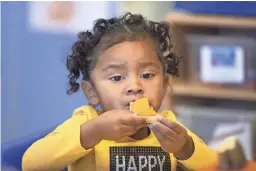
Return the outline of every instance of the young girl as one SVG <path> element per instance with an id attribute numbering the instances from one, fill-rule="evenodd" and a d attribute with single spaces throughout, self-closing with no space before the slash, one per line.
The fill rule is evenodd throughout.
<path id="1" fill-rule="evenodd" d="M 72 46 L 72 53 L 67 59 L 67 67 L 70 72 L 69 77 L 70 88 L 67 93 L 71 94 L 79 90 L 78 78 L 82 75 L 81 87 L 91 106 L 83 106 L 75 110 L 73 116 L 45 137 L 34 143 L 26 152 L 23 157 L 23 171 L 35 170 L 58 171 L 68 166 L 69 170 L 76 171 L 95 171 L 116 170 L 129 171 L 134 170 L 139 171 L 146 170 L 175 171 L 178 163 L 189 169 L 196 169 L 206 164 L 214 162 L 217 158 L 216 152 L 207 147 L 198 137 L 175 120 L 175 115 L 170 111 L 159 111 L 161 105 L 164 98 L 168 83 L 167 74 L 178 75 L 178 68 L 179 59 L 170 50 L 172 46 L 169 34 L 170 32 L 168 24 L 155 22 L 144 19 L 141 15 L 128 13 L 119 18 L 96 20 L 92 31 L 81 32 L 78 37 L 78 41 Z M 139 116 L 129 111 L 129 103 L 143 97 L 148 98 L 151 106 L 160 114 L 155 122 L 147 124 L 147 117 Z M 101 111 L 94 109 L 98 104 L 102 107 Z"/>

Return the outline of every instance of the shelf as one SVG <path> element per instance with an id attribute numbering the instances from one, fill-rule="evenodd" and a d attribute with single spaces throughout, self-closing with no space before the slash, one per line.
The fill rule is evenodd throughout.
<path id="1" fill-rule="evenodd" d="M 207 98 L 226 99 L 234 100 L 253 101 L 251 102 L 256 101 L 256 92 L 251 90 L 247 90 L 229 89 L 223 89 L 225 88 L 219 89 L 214 89 L 214 90 L 210 88 L 195 86 L 186 85 L 186 86 L 182 84 L 174 84 L 173 87 L 173 91 L 174 95 L 178 96 L 182 96 L 201 97 Z"/>
<path id="2" fill-rule="evenodd" d="M 180 56 L 182 56 L 185 58 L 189 56 L 188 46 L 187 43 L 186 35 L 192 34 L 196 34 L 213 35 L 219 36 L 223 35 L 230 30 L 231 34 L 234 29 L 234 34 L 239 32 L 248 37 L 256 38 L 253 31 L 256 29 L 256 17 L 246 17 L 215 15 L 197 14 L 172 12 L 167 15 L 166 20 L 171 26 L 172 37 L 173 43 L 173 51 Z M 187 62 L 181 63 L 180 70 L 181 75 L 177 81 L 173 86 L 174 95 L 177 96 L 200 98 L 204 98 L 205 100 L 210 99 L 236 100 L 250 103 L 251 102 L 256 102 L 256 90 L 244 90 L 232 88 L 221 88 L 215 89 L 203 86 L 188 85 L 183 82 L 187 79 L 185 74 L 189 72 L 188 67 L 190 61 L 188 59 Z M 226 28 L 223 32 L 221 32 L 221 28 Z"/>
<path id="3" fill-rule="evenodd" d="M 202 15 L 190 14 L 173 12 L 171 14 L 170 12 L 165 20 L 171 24 L 178 25 L 192 26 L 209 27 L 217 27 L 215 26 L 221 27 L 240 28 L 244 28 L 255 29 L 256 27 L 256 17 L 241 17 L 227 16 L 207 15 Z"/>

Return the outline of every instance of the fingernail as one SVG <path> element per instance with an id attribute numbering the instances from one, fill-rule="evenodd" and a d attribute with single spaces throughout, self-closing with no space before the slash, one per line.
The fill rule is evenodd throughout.
<path id="1" fill-rule="evenodd" d="M 148 125 L 149 128 L 152 129 L 152 125 L 150 125 L 152 124 Z"/>
<path id="2" fill-rule="evenodd" d="M 158 122 L 159 120 L 160 122 L 163 118 L 163 116 L 159 115 L 157 117 Z"/>
<path id="3" fill-rule="evenodd" d="M 149 125 L 150 130 L 154 131 L 155 129 L 156 128 L 151 125 Z"/>
<path id="4" fill-rule="evenodd" d="M 154 122 L 150 124 L 149 127 L 150 129 L 154 129 L 154 127 L 156 123 Z"/>

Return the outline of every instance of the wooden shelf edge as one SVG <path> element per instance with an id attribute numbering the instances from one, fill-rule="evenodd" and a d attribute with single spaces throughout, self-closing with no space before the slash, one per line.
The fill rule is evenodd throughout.
<path id="1" fill-rule="evenodd" d="M 242 28 L 252 28 L 250 29 L 256 28 L 256 17 L 247 17 L 229 16 L 209 15 L 201 15 L 197 14 L 185 13 L 172 12 L 167 15 L 167 16 L 165 21 L 170 22 L 168 23 L 178 25 L 197 26 L 202 26 L 206 27 L 213 26 L 223 27 Z"/>
<path id="2" fill-rule="evenodd" d="M 250 101 L 255 101 L 256 103 L 256 92 L 251 90 L 252 91 L 233 89 L 214 89 L 204 87 L 196 86 L 192 86 L 188 85 L 186 86 L 182 84 L 174 84 L 173 87 L 173 92 L 174 96 L 181 96 L 200 97 L 208 98 L 225 99 L 235 100 Z"/>

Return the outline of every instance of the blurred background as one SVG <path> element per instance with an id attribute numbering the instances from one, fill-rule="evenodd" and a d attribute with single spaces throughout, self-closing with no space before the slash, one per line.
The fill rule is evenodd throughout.
<path id="1" fill-rule="evenodd" d="M 255 159 L 256 155 L 255 145 L 256 103 L 256 2 L 179 2 L 169 1 L 157 2 L 153 1 L 147 2 L 128 1 L 124 2 L 113 1 L 101 2 L 59 2 L 55 1 L 41 2 L 1 2 L 1 98 L 1 136 L 2 144 L 8 145 L 15 141 L 22 142 L 32 137 L 41 136 L 63 122 L 71 116 L 74 109 L 88 103 L 81 91 L 70 96 L 66 94 L 68 72 L 65 67 L 65 59 L 69 53 L 79 31 L 91 29 L 93 20 L 102 17 L 107 18 L 117 16 L 126 12 L 140 13 L 151 20 L 160 21 L 165 20 L 171 24 L 171 33 L 174 47 L 173 51 L 178 55 L 183 57 L 180 68 L 180 78 L 173 78 L 173 94 L 171 105 L 181 122 L 193 131 L 214 148 L 225 138 L 229 136 L 235 136 L 242 141 L 248 159 Z"/>

